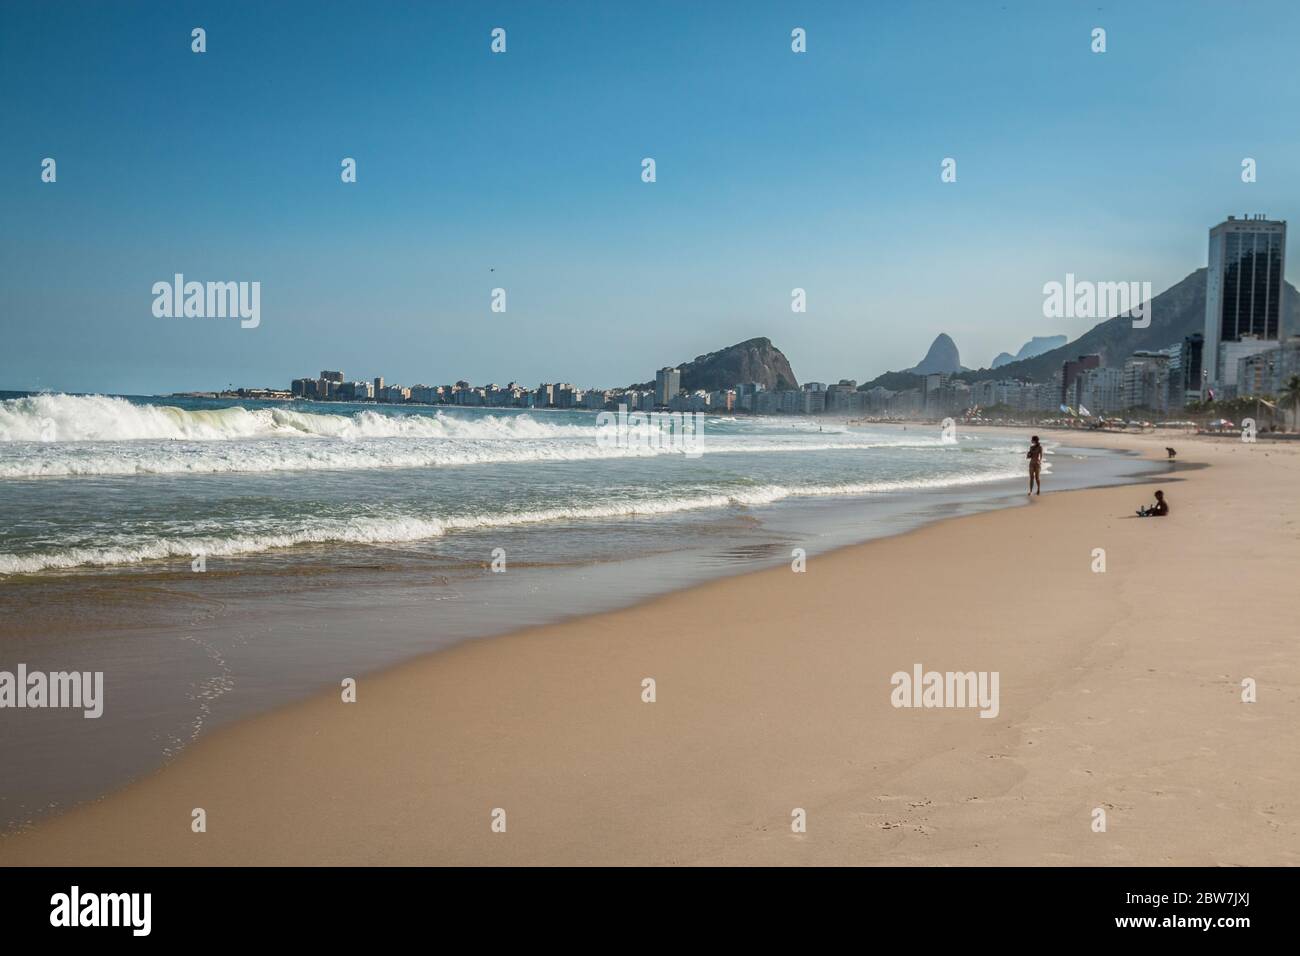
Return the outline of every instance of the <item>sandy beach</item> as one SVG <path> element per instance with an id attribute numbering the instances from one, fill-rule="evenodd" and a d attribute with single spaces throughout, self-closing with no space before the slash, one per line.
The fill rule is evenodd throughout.
<path id="1" fill-rule="evenodd" d="M 459 645 L 358 681 L 355 704 L 334 692 L 214 731 L 159 771 L 118 792 L 0 840 L 0 864 L 264 864 L 1255 865 L 1300 863 L 1297 634 L 1296 552 L 1300 529 L 1300 443 L 1069 434 L 1074 443 L 1135 449 L 1157 459 L 1174 443 L 1179 462 L 1159 484 L 1051 493 L 1023 506 L 957 518 L 810 559 L 804 574 L 780 568 L 714 581 L 621 610 Z M 1000 695 L 997 717 L 985 719 L 973 708 L 897 708 L 891 705 L 891 674 L 924 670 L 998 672 Z M 1132 518 L 1156 486 L 1166 490 L 1173 514 L 1163 521 Z M 1258 702 L 1242 702 L 1242 680 L 1256 681 Z M 206 811 L 206 833 L 190 829 L 194 808 Z M 806 813 L 806 832 L 791 831 L 795 808 Z M 655 702 L 643 702 L 644 679 L 654 679 Z M 1097 807 L 1105 811 L 1106 831 L 1094 832 Z M 1095 548 L 1105 551 L 1105 572 L 1097 574 Z"/>

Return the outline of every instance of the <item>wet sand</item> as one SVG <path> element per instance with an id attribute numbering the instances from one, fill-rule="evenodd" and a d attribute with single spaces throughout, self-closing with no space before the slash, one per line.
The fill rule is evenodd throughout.
<path id="1" fill-rule="evenodd" d="M 162 770 L 118 792 L 0 840 L 0 864 L 281 863 L 574 864 L 1293 864 L 1300 861 L 1296 806 L 1300 685 L 1297 681 L 1295 558 L 1300 545 L 1300 445 L 1179 438 L 1180 461 L 1211 467 L 1175 469 L 1164 484 L 1174 515 L 1161 521 L 1130 518 L 1150 486 L 1049 493 L 1023 507 L 954 518 L 906 534 L 811 557 L 802 575 L 785 566 L 712 582 L 619 610 L 453 647 L 359 680 L 355 704 L 332 692 L 206 734 Z M 926 670 L 999 672 L 999 716 L 984 720 L 973 710 L 891 707 L 891 675 L 920 663 Z M 1163 456 L 1168 437 L 1087 436 L 1087 441 Z M 1244 678 L 1258 682 L 1258 703 L 1241 702 Z M 206 810 L 207 833 L 191 832 L 193 809 Z M 794 809 L 806 811 L 806 833 L 791 832 Z M 1106 573 L 1093 572 L 1096 547 L 1106 549 Z M 645 678 L 655 680 L 656 702 L 642 701 Z M 1092 830 L 1098 807 L 1106 812 L 1106 832 Z M 497 810 L 505 811 L 505 833 L 492 829 Z"/>

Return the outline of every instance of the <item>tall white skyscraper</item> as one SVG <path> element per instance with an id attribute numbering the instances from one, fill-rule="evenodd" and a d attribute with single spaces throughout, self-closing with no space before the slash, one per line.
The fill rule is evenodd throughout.
<path id="1" fill-rule="evenodd" d="M 1230 217 L 1210 230 L 1204 342 L 1204 363 L 1211 386 L 1235 378 L 1235 357 L 1230 370 L 1223 352 L 1226 344 L 1258 341 L 1260 350 L 1275 346 L 1287 332 L 1281 327 L 1285 316 L 1285 287 L 1284 278 L 1286 222 L 1269 220 L 1263 216 L 1239 218 Z"/>
<path id="2" fill-rule="evenodd" d="M 657 371 L 656 376 L 655 399 L 657 405 L 667 406 L 680 390 L 680 370 L 672 367 L 666 367 Z"/>

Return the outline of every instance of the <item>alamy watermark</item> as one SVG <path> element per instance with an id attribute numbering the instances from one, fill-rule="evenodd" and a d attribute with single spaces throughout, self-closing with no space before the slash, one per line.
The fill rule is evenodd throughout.
<path id="1" fill-rule="evenodd" d="M 0 670 L 0 708 L 59 708 L 82 709 L 84 718 L 91 719 L 99 718 L 103 712 L 103 672 L 56 671 L 52 672 L 28 671 L 26 663 L 19 663 L 15 672 Z"/>
<path id="2" fill-rule="evenodd" d="M 634 451 L 638 453 L 679 452 L 690 458 L 702 457 L 703 451 L 705 412 L 628 412 L 627 406 L 620 404 L 617 412 L 604 411 L 597 415 L 597 444 L 599 448 Z"/>
<path id="3" fill-rule="evenodd" d="M 1118 316 L 1130 317 L 1133 321 L 1133 328 L 1143 329 L 1149 327 L 1151 322 L 1151 283 L 1147 281 L 1096 282 L 1076 279 L 1073 273 L 1067 273 L 1065 282 L 1050 281 L 1044 284 L 1042 291 L 1044 296 L 1043 313 L 1045 317 L 1058 319 L 1065 318 L 1106 319 Z"/>
<path id="4" fill-rule="evenodd" d="M 84 892 L 76 885 L 72 885 L 68 893 L 55 893 L 50 899 L 51 909 L 49 921 L 51 926 L 58 928 L 97 927 L 115 927 L 130 928 L 135 937 L 149 936 L 151 929 L 151 892 L 100 893 Z"/>
<path id="5" fill-rule="evenodd" d="M 185 281 L 183 274 L 176 273 L 171 283 L 163 281 L 155 282 L 152 287 L 154 298 L 152 309 L 154 316 L 160 318 L 184 317 L 207 318 L 241 318 L 241 328 L 257 328 L 260 323 L 260 281 L 212 282 Z"/>
<path id="6" fill-rule="evenodd" d="M 897 671 L 891 677 L 891 705 L 896 708 L 980 708 L 980 718 L 996 718 L 1000 710 L 999 695 L 1000 672 L 940 672 L 934 671 L 924 672 L 921 663 L 915 663 L 912 672 Z"/>

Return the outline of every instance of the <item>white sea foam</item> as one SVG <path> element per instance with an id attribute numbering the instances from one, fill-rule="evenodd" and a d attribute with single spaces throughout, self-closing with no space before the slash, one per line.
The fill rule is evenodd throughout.
<path id="1" fill-rule="evenodd" d="M 238 406 L 207 410 L 189 410 L 163 404 L 137 404 L 118 397 L 48 394 L 0 401 L 0 442 L 115 442 L 140 440 L 195 441 L 226 441 L 248 439 L 303 438 L 365 439 L 370 438 L 491 439 L 587 438 L 595 434 L 595 426 L 544 422 L 526 414 L 481 415 L 470 418 L 437 412 L 433 414 L 390 414 L 364 409 L 351 415 L 310 413 L 283 406 L 251 410 Z"/>
<path id="2" fill-rule="evenodd" d="M 142 405 L 107 396 L 40 395 L 0 402 L 0 478 L 242 473 L 432 467 L 538 461 L 580 461 L 676 453 L 670 449 L 600 447 L 594 417 L 591 424 L 552 422 L 531 414 L 388 413 L 364 409 L 350 415 L 309 413 L 290 408 L 190 410 L 164 405 Z M 752 435 L 723 430 L 710 435 L 703 449 L 710 454 L 754 454 L 888 448 L 931 448 L 941 445 L 938 437 L 829 433 L 819 441 L 807 429 L 794 432 L 764 422 Z"/>
<path id="3" fill-rule="evenodd" d="M 210 447 L 178 442 L 86 443 L 63 445 L 29 444 L 20 448 L 14 445 L 7 454 L 0 445 L 0 479 L 126 475 L 146 475 L 344 470 L 367 468 L 413 468 L 489 464 L 573 461 L 679 455 L 674 450 L 642 448 L 621 449 L 597 447 L 594 438 L 586 440 L 513 441 L 467 440 L 452 442 L 430 440 L 339 442 L 253 440 Z M 930 446 L 857 442 L 779 443 L 768 441 L 727 442 L 715 439 L 705 446 L 709 455 L 787 453 Z"/>
<path id="4" fill-rule="evenodd" d="M 0 554 L 0 575 L 89 566 L 123 565 L 192 555 L 225 556 L 245 555 L 311 544 L 398 544 L 440 537 L 449 531 L 514 526 L 546 522 L 659 516 L 701 509 L 766 505 L 791 497 L 852 496 L 953 487 L 993 482 L 1021 475 L 1019 469 L 942 478 L 800 486 L 766 485 L 739 490 L 649 498 L 614 499 L 605 504 L 522 511 L 440 517 L 402 516 L 311 519 L 309 523 L 290 531 L 223 536 L 178 536 L 96 547 L 75 547 L 26 555 Z"/>
<path id="5" fill-rule="evenodd" d="M 939 432 L 837 429 L 800 419 L 709 419 L 705 460 L 682 467 L 631 467 L 610 460 L 674 454 L 669 450 L 602 448 L 593 416 L 567 413 L 370 408 L 307 411 L 298 406 L 229 407 L 202 411 L 102 396 L 39 395 L 0 402 L 0 491 L 10 491 L 9 529 L 0 526 L 0 575 L 162 560 L 201 554 L 217 557 L 254 554 L 316 544 L 397 544 L 432 539 L 457 530 L 675 514 L 700 509 L 759 506 L 794 497 L 867 495 L 984 483 L 1018 475 L 1019 451 L 994 441 L 943 445 Z M 335 471 L 337 476 L 316 481 L 243 482 L 240 475 Z M 31 479 L 129 476 L 110 485 L 123 493 L 101 498 L 100 483 Z M 131 476 L 218 475 L 203 483 L 131 481 Z M 482 465 L 583 462 L 582 468 L 475 468 Z M 353 485 L 352 474 L 389 469 L 383 480 Z M 435 473 L 447 466 L 474 468 L 464 475 Z M 196 492 L 212 507 L 195 505 Z"/>

